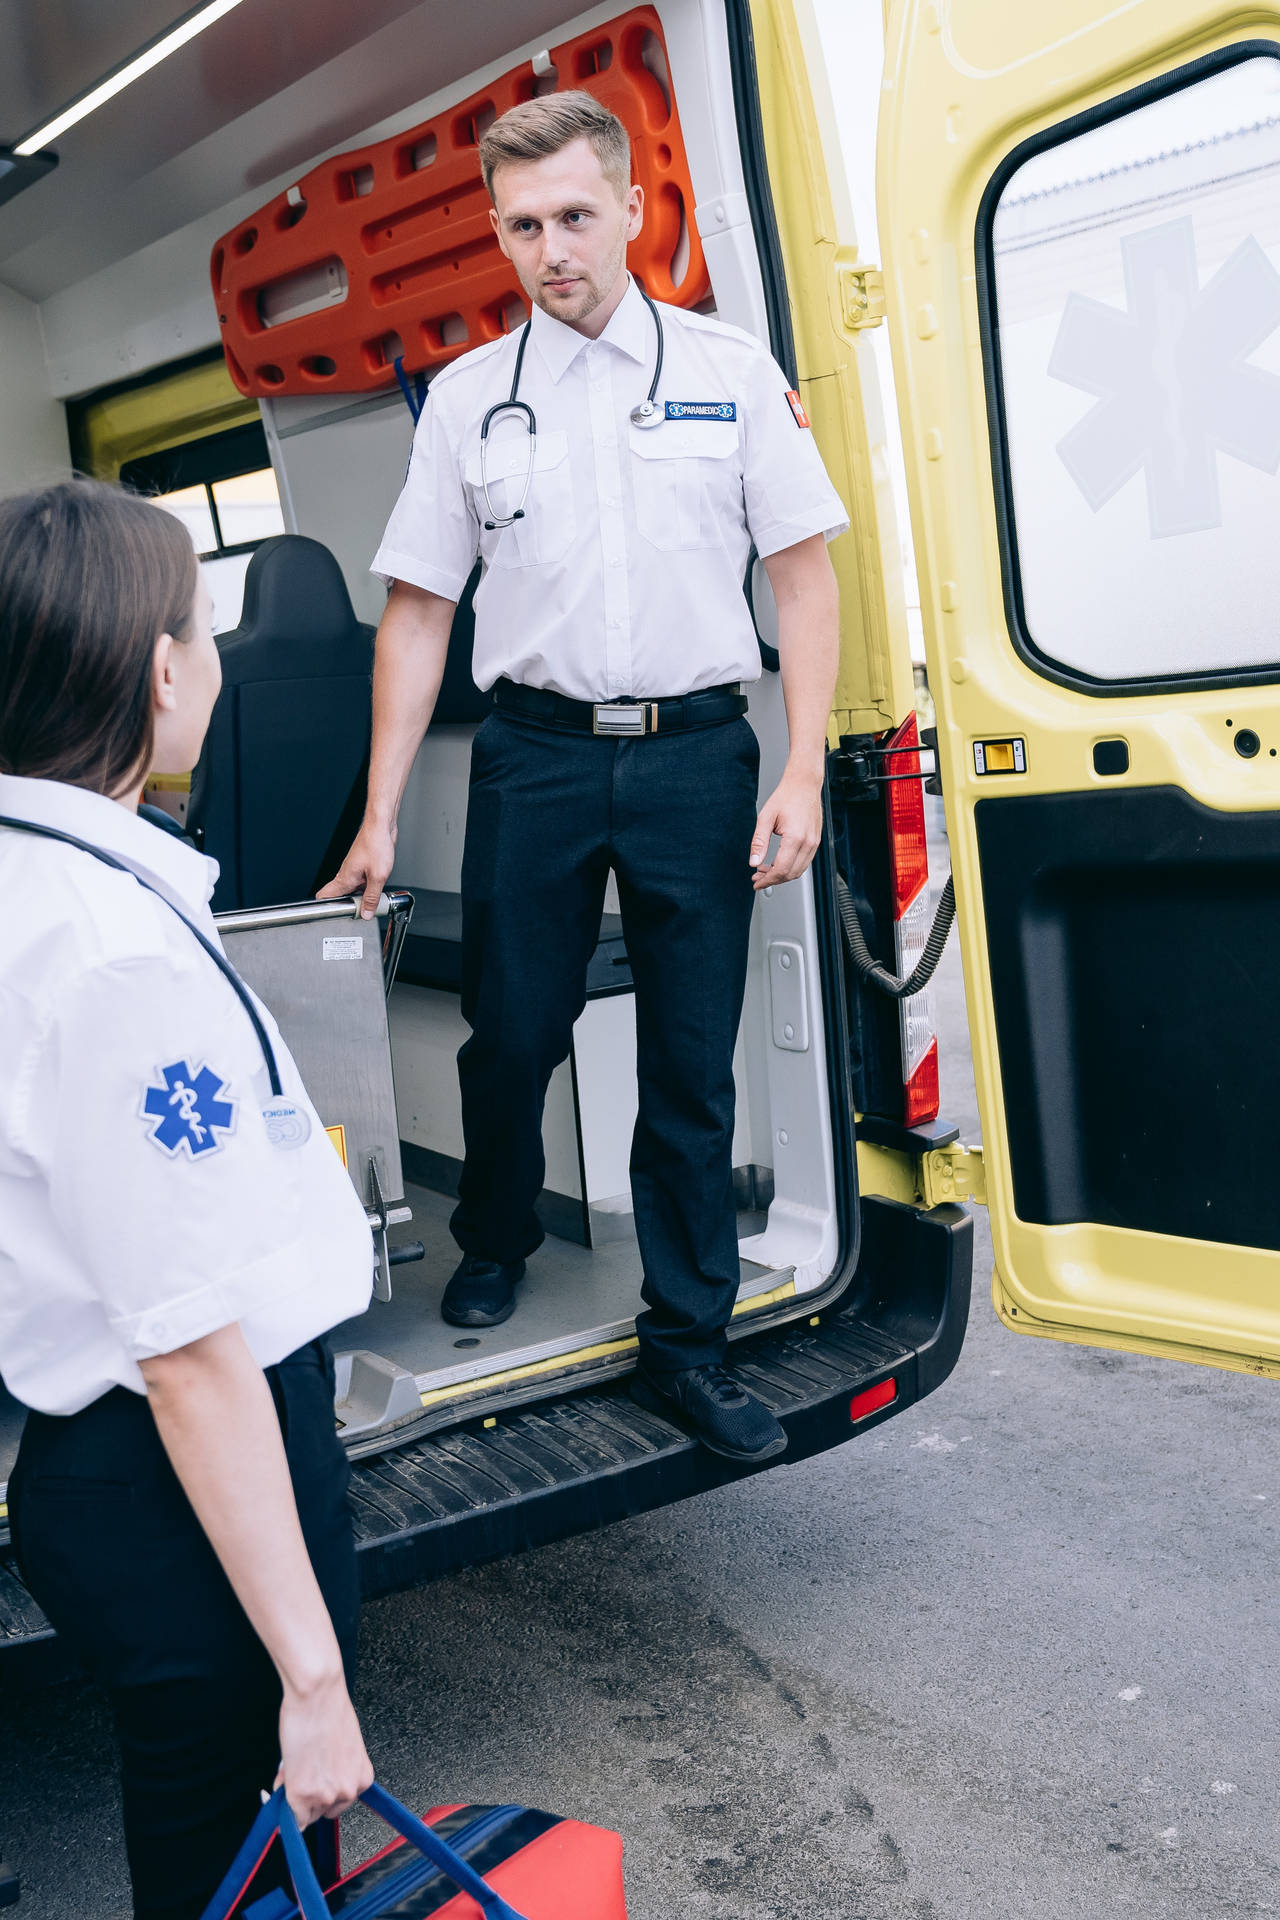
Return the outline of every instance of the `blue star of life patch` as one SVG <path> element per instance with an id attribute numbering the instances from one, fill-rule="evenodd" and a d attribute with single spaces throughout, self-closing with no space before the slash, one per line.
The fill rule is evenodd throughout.
<path id="1" fill-rule="evenodd" d="M 172 1158 L 185 1148 L 192 1159 L 220 1148 L 225 1142 L 220 1136 L 234 1132 L 237 1101 L 227 1097 L 227 1083 L 203 1062 L 196 1071 L 184 1059 L 158 1070 L 164 1085 L 147 1084 L 139 1117 L 153 1121 L 148 1136 L 154 1144 Z"/>

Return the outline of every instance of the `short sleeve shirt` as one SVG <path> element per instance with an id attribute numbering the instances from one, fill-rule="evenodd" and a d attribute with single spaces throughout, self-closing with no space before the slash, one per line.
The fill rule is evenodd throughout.
<path id="1" fill-rule="evenodd" d="M 479 556 L 473 671 L 482 689 L 502 676 L 585 700 L 651 699 L 759 677 L 759 642 L 742 588 L 752 547 L 763 559 L 816 534 L 832 539 L 848 527 L 848 517 L 828 478 L 798 395 L 761 343 L 737 328 L 675 307 L 660 305 L 664 344 L 656 426 L 638 427 L 629 416 L 648 391 L 657 352 L 654 319 L 634 283 L 595 341 L 534 308 L 518 393 L 535 411 L 536 433 L 512 410 L 494 418 L 482 460 L 481 429 L 486 411 L 509 397 L 521 332 L 465 355 L 434 378 L 417 428 L 406 481 L 372 570 L 457 600 Z M 496 523 L 522 505 L 522 516 L 506 527 Z"/>
<path id="2" fill-rule="evenodd" d="M 0 827 L 0 892 L 6 903 L 0 954 L 0 1374 L 17 1399 L 44 1412 L 70 1415 L 117 1385 L 144 1392 L 139 1363 L 238 1321 L 259 1364 L 270 1365 L 369 1304 L 373 1248 L 364 1210 L 303 1086 L 270 1012 L 259 1005 L 286 1093 L 306 1114 L 311 1131 L 300 1147 L 273 1147 L 262 1112 L 271 1092 L 262 1050 L 237 994 L 166 901 L 83 851 Z M 217 865 L 113 801 L 59 783 L 0 777 L 0 813 L 62 829 L 120 859 L 174 902 L 212 941 L 218 937 L 207 905 Z"/>

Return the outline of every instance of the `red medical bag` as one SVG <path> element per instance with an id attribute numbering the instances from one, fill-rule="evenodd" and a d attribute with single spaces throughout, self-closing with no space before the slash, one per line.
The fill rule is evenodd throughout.
<path id="1" fill-rule="evenodd" d="M 377 1785 L 361 1797 L 398 1833 L 395 1841 L 322 1892 L 282 1789 L 268 1800 L 202 1920 L 344 1920 L 455 1920 L 626 1920 L 621 1837 L 611 1831 L 516 1805 L 439 1807 L 420 1821 Z M 254 1902 L 251 1880 L 278 1832 L 295 1887 L 294 1899 L 279 1891 Z"/>

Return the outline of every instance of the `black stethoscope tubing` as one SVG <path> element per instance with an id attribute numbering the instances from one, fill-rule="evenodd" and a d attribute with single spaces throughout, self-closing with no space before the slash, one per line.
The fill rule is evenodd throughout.
<path id="1" fill-rule="evenodd" d="M 491 406 L 483 417 L 480 435 L 481 480 L 486 508 L 493 517 L 484 521 L 485 531 L 492 531 L 512 524 L 524 516 L 524 503 L 531 487 L 537 431 L 536 417 L 532 407 L 517 397 L 525 353 L 531 329 L 530 320 L 522 331 L 508 398 Z M 518 505 L 510 515 L 498 515 L 492 506 L 487 475 L 487 443 L 491 425 L 496 418 L 513 410 L 524 416 L 529 443 L 527 468 L 524 486 Z M 652 425 L 656 411 L 656 396 L 662 373 L 664 354 L 664 330 L 656 304 L 637 281 L 637 288 L 653 316 L 656 332 L 656 346 L 654 370 L 645 401 L 632 409 L 631 420 L 638 426 Z"/>
<path id="2" fill-rule="evenodd" d="M 187 928 L 235 992 L 252 1024 L 261 1049 L 268 1074 L 273 1098 L 283 1098 L 283 1090 L 271 1041 L 247 986 L 222 952 L 162 891 L 141 877 L 132 867 L 92 844 L 63 831 L 24 820 L 0 815 L 0 826 L 61 842 L 86 853 L 108 866 L 127 875 L 165 904 Z"/>

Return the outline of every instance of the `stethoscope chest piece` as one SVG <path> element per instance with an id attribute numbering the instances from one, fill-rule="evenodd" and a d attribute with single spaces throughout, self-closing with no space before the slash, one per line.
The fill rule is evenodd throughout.
<path id="1" fill-rule="evenodd" d="M 666 409 L 658 405 L 650 398 L 633 407 L 630 414 L 631 423 L 640 428 L 651 428 L 663 423 Z"/>

